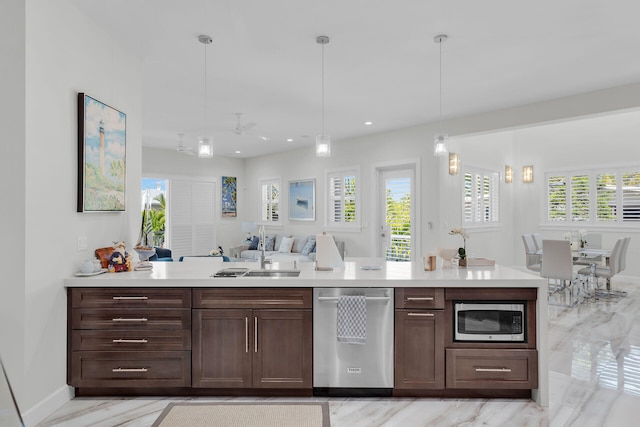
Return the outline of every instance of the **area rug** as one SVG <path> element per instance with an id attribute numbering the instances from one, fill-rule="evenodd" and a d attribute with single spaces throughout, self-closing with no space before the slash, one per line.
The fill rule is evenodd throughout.
<path id="1" fill-rule="evenodd" d="M 329 407 L 327 402 L 311 403 L 256 403 L 170 403 L 151 427 L 330 427 Z"/>

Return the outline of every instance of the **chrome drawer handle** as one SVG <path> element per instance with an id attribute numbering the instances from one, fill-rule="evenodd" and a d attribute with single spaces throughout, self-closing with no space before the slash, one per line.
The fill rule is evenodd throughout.
<path id="1" fill-rule="evenodd" d="M 120 373 L 120 372 L 124 373 L 129 372 L 148 372 L 148 369 L 146 368 L 115 368 L 111 371 L 115 373 Z"/>
<path id="2" fill-rule="evenodd" d="M 508 368 L 475 368 L 475 371 L 478 372 L 511 372 L 512 370 Z"/>
<path id="3" fill-rule="evenodd" d="M 406 300 L 409 301 L 432 301 L 435 299 L 432 297 L 407 297 Z"/>
<path id="4" fill-rule="evenodd" d="M 429 317 L 433 317 L 436 315 L 432 313 L 410 313 L 412 312 L 408 313 L 408 316 L 414 316 Z"/>
<path id="5" fill-rule="evenodd" d="M 149 320 L 146 318 L 113 318 L 112 321 L 115 322 L 145 322 Z"/>
<path id="6" fill-rule="evenodd" d="M 146 296 L 115 296 L 111 299 L 116 300 L 148 300 L 148 297 Z"/>
<path id="7" fill-rule="evenodd" d="M 146 343 L 149 341 L 146 339 L 113 339 L 112 342 L 115 343 Z"/>

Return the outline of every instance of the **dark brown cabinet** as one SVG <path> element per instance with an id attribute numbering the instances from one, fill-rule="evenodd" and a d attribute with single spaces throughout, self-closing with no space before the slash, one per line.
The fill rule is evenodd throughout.
<path id="1" fill-rule="evenodd" d="M 447 288 L 445 295 L 445 306 L 446 388 L 451 389 L 494 390 L 530 390 L 538 387 L 538 360 L 536 346 L 536 312 L 537 290 L 530 288 Z M 454 324 L 453 319 L 454 313 L 453 304 L 455 300 L 488 301 L 526 301 L 526 342 L 456 342 L 453 337 Z"/>
<path id="2" fill-rule="evenodd" d="M 68 324 L 68 384 L 80 388 L 113 388 L 190 387 L 191 380 L 191 289 L 105 288 L 69 288 L 68 293 L 68 308 L 70 317 Z"/>
<path id="3" fill-rule="evenodd" d="M 312 329 L 311 290 L 297 289 L 194 289 L 192 376 L 192 387 L 227 388 L 312 389 Z"/>
<path id="4" fill-rule="evenodd" d="M 412 390 L 421 389 L 443 389 L 445 384 L 444 337 L 444 291 L 440 288 L 421 289 L 415 288 L 398 288 L 395 295 L 395 362 L 394 377 L 395 389 L 399 390 L 406 389 Z"/>

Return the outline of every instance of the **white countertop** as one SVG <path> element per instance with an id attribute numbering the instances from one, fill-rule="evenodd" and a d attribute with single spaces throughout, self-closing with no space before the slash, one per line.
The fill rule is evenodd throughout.
<path id="1" fill-rule="evenodd" d="M 388 262 L 381 259 L 371 259 L 363 258 L 346 261 L 344 269 L 329 271 L 314 271 L 313 263 L 301 262 L 296 265 L 301 272 L 299 277 L 287 277 L 269 278 L 261 277 L 217 278 L 210 277 L 219 270 L 227 268 L 244 267 L 251 269 L 259 269 L 259 264 L 254 262 L 239 262 L 214 264 L 174 262 L 154 262 L 152 271 L 109 273 L 88 277 L 71 277 L 64 280 L 65 287 L 118 287 L 125 286 L 148 287 L 499 287 L 546 288 L 546 281 L 538 276 L 503 266 L 456 268 L 438 268 L 434 271 L 424 271 L 422 263 Z M 281 269 L 292 270 L 293 262 L 275 262 L 266 269 Z M 381 267 L 381 270 L 366 270 L 361 267 Z"/>

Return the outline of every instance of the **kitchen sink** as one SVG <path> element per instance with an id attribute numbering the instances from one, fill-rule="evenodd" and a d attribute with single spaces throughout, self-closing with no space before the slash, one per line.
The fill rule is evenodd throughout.
<path id="1" fill-rule="evenodd" d="M 300 270 L 263 270 L 260 269 L 256 270 L 250 270 L 241 277 L 298 277 L 300 274 Z"/>

